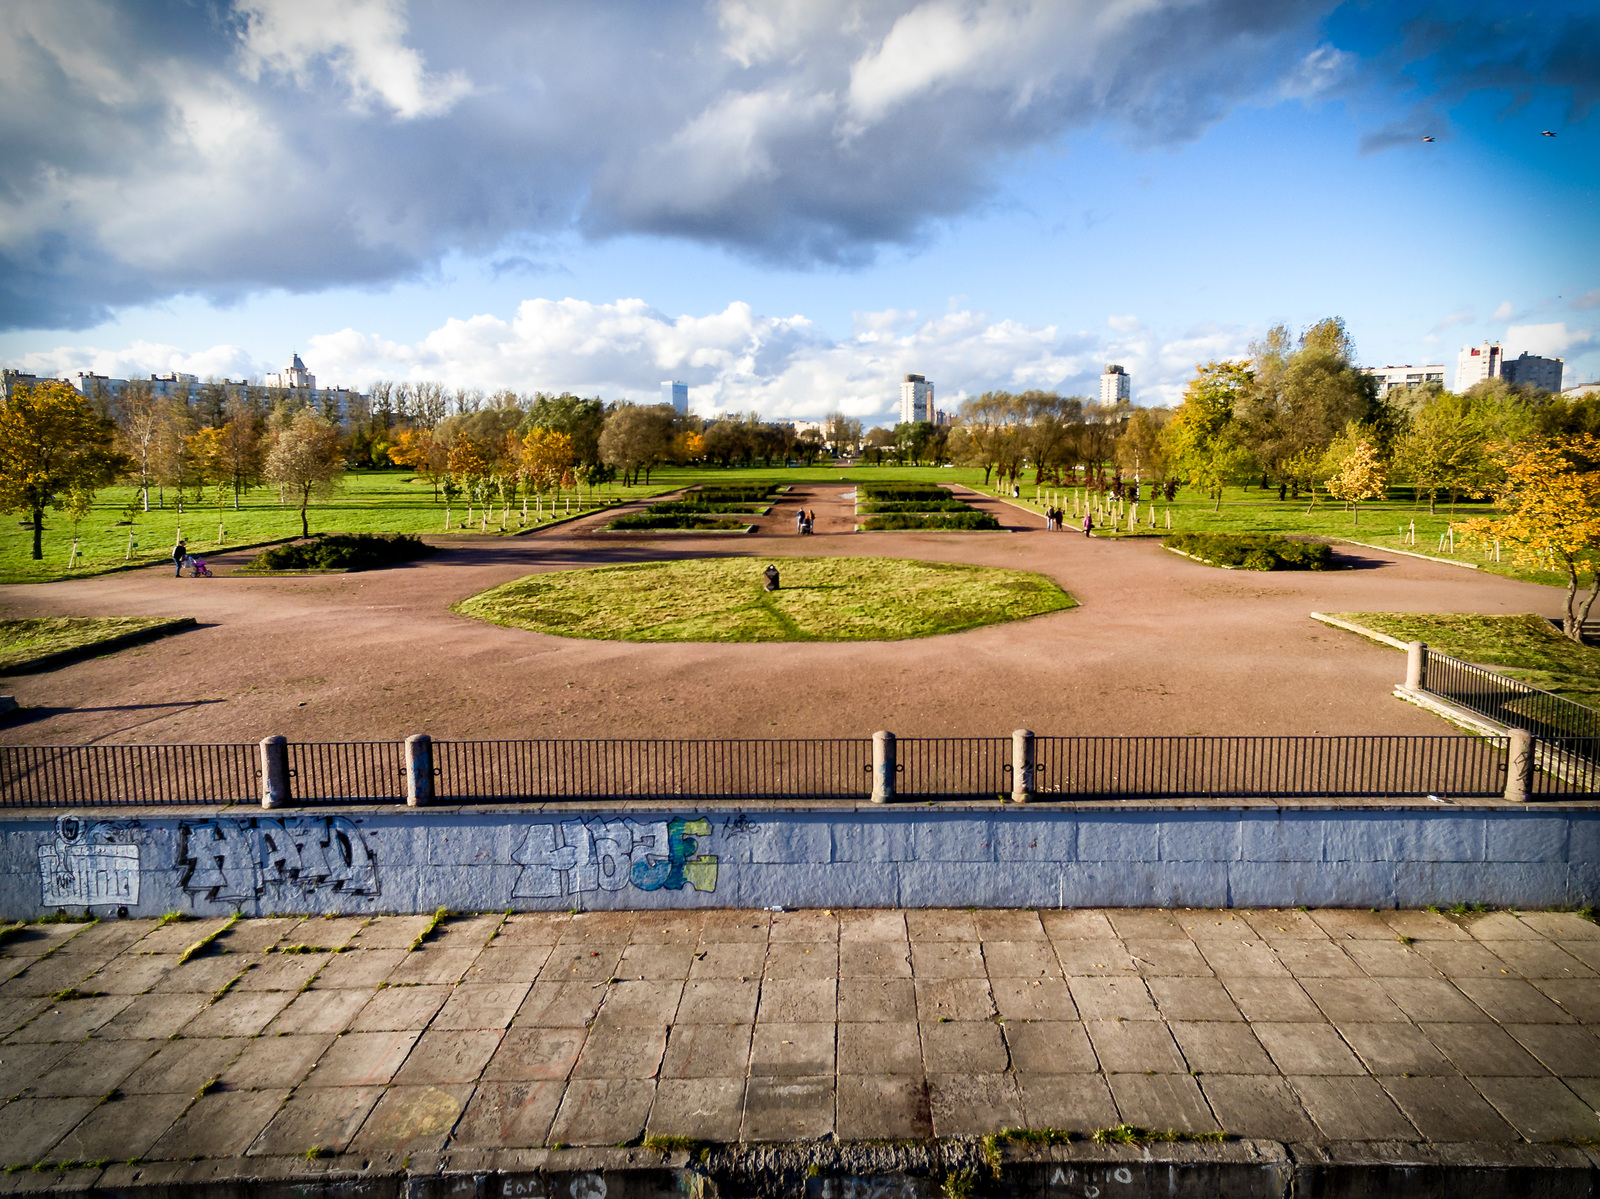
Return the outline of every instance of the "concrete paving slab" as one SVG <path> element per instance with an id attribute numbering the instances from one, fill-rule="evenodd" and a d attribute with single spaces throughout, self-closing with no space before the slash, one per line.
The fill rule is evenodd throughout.
<path id="1" fill-rule="evenodd" d="M 357 949 L 407 949 L 429 924 L 432 916 L 420 915 L 382 916 L 372 919 L 351 939 L 350 944 Z"/>
<path id="2" fill-rule="evenodd" d="M 600 1022 L 623 1025 L 659 1025 L 671 1022 L 677 1015 L 684 986 L 681 982 L 665 980 L 631 980 L 614 983 L 606 989 L 599 1015 Z"/>
<path id="3" fill-rule="evenodd" d="M 1504 962 L 1479 943 L 1469 940 L 1426 941 L 1418 939 L 1411 947 L 1428 960 L 1442 973 L 1454 978 L 1497 978 L 1508 973 Z"/>
<path id="4" fill-rule="evenodd" d="M 678 941 L 660 944 L 634 942 L 626 946 L 617 967 L 618 977 L 629 979 L 683 981 L 687 979 L 696 949 L 695 942 Z"/>
<path id="5" fill-rule="evenodd" d="M 339 1037 L 318 1061 L 302 1085 L 321 1087 L 345 1087 L 380 1085 L 390 1082 L 422 1034 L 419 1030 L 378 1032 L 351 1032 Z"/>
<path id="6" fill-rule="evenodd" d="M 1128 1020 L 1143 1021 L 1160 1019 L 1160 1014 L 1144 981 L 1138 978 L 1074 978 L 1068 981 L 1072 996 L 1081 1017 L 1086 1020 Z"/>
<path id="7" fill-rule="evenodd" d="M 1178 1044 L 1189 1070 L 1197 1074 L 1226 1074 L 1259 1075 L 1277 1074 L 1277 1068 L 1261 1046 L 1248 1025 L 1241 1022 L 1174 1022 L 1169 1023 L 1169 1029 Z"/>
<path id="8" fill-rule="evenodd" d="M 991 987 L 987 979 L 914 980 L 917 1014 L 919 1019 L 925 1023 L 933 1023 L 942 1020 L 985 1020 L 996 1014 Z"/>
<path id="9" fill-rule="evenodd" d="M 502 947 L 543 946 L 554 946 L 559 940 L 570 917 L 566 912 L 548 912 L 513 913 L 502 925 L 493 945 Z"/>
<path id="10" fill-rule="evenodd" d="M 665 1051 L 667 1032 L 665 1025 L 653 1027 L 635 1025 L 625 1026 L 597 1026 L 587 1037 L 572 1071 L 572 1079 L 646 1079 L 656 1077 Z"/>
<path id="11" fill-rule="evenodd" d="M 1419 1023 L 1418 1028 L 1450 1061 L 1457 1072 L 1471 1077 L 1490 1076 L 1545 1076 L 1550 1072 L 1498 1025 L 1487 1023 Z"/>
<path id="12" fill-rule="evenodd" d="M 1572 941 L 1600 942 L 1600 924 L 1573 912 L 1526 912 L 1519 915 L 1523 924 L 1548 939 L 1561 943 Z"/>
<path id="13" fill-rule="evenodd" d="M 882 979 L 870 977 L 866 978 L 840 978 L 836 1011 L 840 1020 L 851 1022 L 892 1021 L 915 1021 L 917 1017 L 917 993 L 911 979 Z"/>
<path id="14" fill-rule="evenodd" d="M 100 992 L 111 995 L 138 995 L 152 988 L 178 963 L 174 955 L 146 955 L 124 955 L 117 957 L 91 975 L 80 985 L 83 990 Z"/>
<path id="15" fill-rule="evenodd" d="M 1036 910 L 1024 909 L 981 909 L 973 913 L 978 939 L 986 944 L 993 942 L 1041 941 L 1047 939 L 1039 914 Z"/>
<path id="16" fill-rule="evenodd" d="M 766 956 L 766 941 L 762 940 L 717 942 L 713 941 L 703 942 L 694 954 L 689 975 L 690 981 L 717 979 L 745 981 L 760 979 L 764 972 Z"/>
<path id="17" fill-rule="evenodd" d="M 46 996 L 33 997 L 0 998 L 0 1039 L 19 1028 L 54 1002 L 50 997 Z"/>
<path id="18" fill-rule="evenodd" d="M 933 1135 L 929 1088 L 922 1075 L 875 1075 L 841 1074 L 837 1082 L 837 1135 L 841 1141 L 925 1139 Z"/>
<path id="19" fill-rule="evenodd" d="M 1487 948 L 1515 974 L 1531 980 L 1578 979 L 1592 980 L 1600 976 L 1598 972 L 1558 945 L 1548 942 L 1528 940 L 1500 940 L 1489 942 Z"/>
<path id="20" fill-rule="evenodd" d="M 1298 980 L 1302 988 L 1328 1019 L 1336 1023 L 1357 1022 L 1382 1022 L 1407 1023 L 1407 1017 L 1388 997 L 1383 988 L 1376 980 L 1351 978 L 1310 978 Z"/>
<path id="21" fill-rule="evenodd" d="M 757 1010 L 757 1022 L 801 1023 L 830 1022 L 836 1018 L 836 982 L 832 979 L 797 979 L 793 980 L 774 980 L 763 983 Z"/>
<path id="22" fill-rule="evenodd" d="M 906 942 L 909 936 L 903 912 L 896 910 L 846 910 L 840 913 L 840 945 L 849 942 Z"/>
<path id="23" fill-rule="evenodd" d="M 356 949 L 336 955 L 325 965 L 313 984 L 314 989 L 371 988 L 384 981 L 408 956 L 405 948 L 382 948 L 378 949 Z"/>
<path id="24" fill-rule="evenodd" d="M 269 991 L 250 992 L 235 990 L 223 995 L 201 1010 L 180 1032 L 186 1037 L 253 1036 L 263 1031 L 296 996 L 293 992 Z"/>
<path id="25" fill-rule="evenodd" d="M 429 1084 L 441 1086 L 475 1082 L 500 1045 L 502 1036 L 500 1030 L 430 1028 L 425 1031 L 394 1076 L 396 1086 Z"/>
<path id="26" fill-rule="evenodd" d="M 238 953 L 217 953 L 194 958 L 169 970 L 150 990 L 155 994 L 197 993 L 212 997 L 260 960 L 260 954 Z"/>
<path id="27" fill-rule="evenodd" d="M 1545 1067 L 1558 1076 L 1600 1077 L 1600 1037 L 1588 1029 L 1572 1024 L 1505 1024 L 1504 1029 L 1539 1060 Z"/>
<path id="28" fill-rule="evenodd" d="M 533 1025 L 575 1027 L 583 1028 L 595 1018 L 604 995 L 604 987 L 589 982 L 555 983 L 540 982 L 533 985 L 513 1021 L 513 1025 Z"/>
<path id="29" fill-rule="evenodd" d="M 749 1072 L 752 1029 L 750 1024 L 677 1023 L 671 1029 L 660 1073 L 662 1079 L 742 1078 Z"/>
<path id="30" fill-rule="evenodd" d="M 749 1072 L 751 1077 L 805 1077 L 829 1075 L 835 1072 L 836 1025 L 830 1021 L 817 1023 L 788 1023 L 772 1022 L 758 1023 L 754 1028 L 750 1051 Z"/>
<path id="31" fill-rule="evenodd" d="M 766 942 L 770 925 L 770 917 L 766 912 L 730 909 L 707 912 L 701 934 L 702 945 L 724 942 Z"/>
<path id="32" fill-rule="evenodd" d="M 428 1026 L 450 995 L 450 987 L 436 986 L 386 987 L 373 994 L 366 1005 L 350 1022 L 350 1030 L 356 1032 L 419 1030 Z"/>
<path id="33" fill-rule="evenodd" d="M 1600 971 L 1600 941 L 1579 940 L 1557 942 L 1561 948 L 1596 971 Z"/>
<path id="34" fill-rule="evenodd" d="M 480 951 L 476 948 L 436 948 L 425 944 L 423 948 L 410 952 L 390 974 L 387 979 L 393 986 L 418 985 L 452 985 L 459 982 Z"/>
<path id="35" fill-rule="evenodd" d="M 6 1038 L 6 1044 L 22 1044 L 57 1041 L 74 1042 L 81 1041 L 116 1016 L 133 1002 L 132 996 L 108 996 L 103 998 L 57 1001 L 43 1008 L 29 1021 Z"/>
<path id="36" fill-rule="evenodd" d="M 330 1088 L 306 1088 L 294 1093 L 274 1116 L 247 1152 L 250 1156 L 309 1155 L 319 1151 L 344 1152 L 384 1092 L 382 1087 Z"/>
<path id="37" fill-rule="evenodd" d="M 1069 978 L 1112 976 L 1136 976 L 1140 971 L 1122 942 L 1113 939 L 1053 939 L 1052 943 L 1063 971 Z"/>
<path id="38" fill-rule="evenodd" d="M 761 984 L 753 978 L 742 982 L 735 979 L 690 980 L 684 986 L 675 1019 L 685 1023 L 754 1023 Z"/>
<path id="39" fill-rule="evenodd" d="M 58 1161 L 123 1161 L 146 1156 L 153 1144 L 165 1134 L 193 1100 L 192 1094 L 169 1093 L 126 1097 L 103 1103 L 96 1107 L 51 1149 L 52 1156 Z"/>
<path id="40" fill-rule="evenodd" d="M 102 966 L 96 958 L 65 955 L 56 955 L 43 960 L 29 960 L 20 973 L 12 975 L 5 983 L 3 994 L 7 999 L 47 996 L 67 988 L 79 987 L 87 977 Z"/>
<path id="41" fill-rule="evenodd" d="M 483 1078 L 497 1081 L 528 1080 L 563 1080 L 570 1075 L 587 1034 L 582 1028 L 518 1026 L 507 1031 L 483 1071 Z"/>
<path id="42" fill-rule="evenodd" d="M 1162 976 L 1186 976 L 1210 978 L 1214 973 L 1194 942 L 1187 939 L 1129 939 L 1126 944 L 1130 956 L 1139 972 L 1147 978 Z"/>
<path id="43" fill-rule="evenodd" d="M 1347 1044 L 1356 1052 L 1369 1072 L 1378 1075 L 1454 1075 L 1459 1072 L 1446 1056 L 1438 1050 L 1419 1028 L 1412 1024 L 1380 1023 L 1376 1024 L 1340 1023 L 1336 1027 Z"/>
<path id="44" fill-rule="evenodd" d="M 837 942 L 839 938 L 839 919 L 830 911 L 802 910 L 774 913 L 769 928 L 769 942 Z"/>
<path id="45" fill-rule="evenodd" d="M 1260 909 L 1243 911 L 1238 914 L 1250 925 L 1257 935 L 1277 949 L 1301 940 L 1319 941 L 1326 940 L 1328 935 L 1325 929 L 1313 919 L 1310 913 L 1292 909 Z"/>
<path id="46" fill-rule="evenodd" d="M 1578 1021 L 1590 1025 L 1600 1024 L 1600 986 L 1588 980 L 1552 980 L 1539 980 L 1535 985 L 1539 991 L 1554 1001 Z"/>
<path id="47" fill-rule="evenodd" d="M 495 938 L 506 917 L 501 913 L 451 916 L 442 922 L 428 938 L 426 945 L 442 948 L 481 950 Z"/>
<path id="48" fill-rule="evenodd" d="M 1074 940 L 1092 940 L 1109 941 L 1114 939 L 1116 935 L 1105 911 L 1081 910 L 1046 910 L 1039 915 L 1047 936 L 1053 941 Z"/>
<path id="49" fill-rule="evenodd" d="M 619 1145 L 641 1137 L 653 1101 L 656 1084 L 653 1079 L 608 1077 L 574 1079 L 567 1087 L 549 1133 L 550 1142 L 571 1145 Z"/>
<path id="50" fill-rule="evenodd" d="M 1009 1054 L 1011 1069 L 1019 1074 L 1048 1075 L 1063 1073 L 1092 1073 L 1100 1068 L 1084 1025 L 1075 1021 L 1043 1021 L 1015 1022 L 1007 1021 L 1001 1026 Z"/>
<path id="51" fill-rule="evenodd" d="M 1530 1142 L 1561 1140 L 1592 1142 L 1600 1138 L 1600 1115 L 1555 1077 L 1477 1077 L 1470 1081 L 1505 1120 Z"/>
<path id="52" fill-rule="evenodd" d="M 1289 1081 L 1305 1110 L 1327 1140 L 1346 1142 L 1412 1141 L 1420 1136 L 1376 1080 L 1362 1076 L 1315 1075 L 1290 1077 Z"/>
<path id="53" fill-rule="evenodd" d="M 1107 909 L 1106 916 L 1117 936 L 1125 940 L 1175 940 L 1186 939 L 1181 923 L 1172 913 L 1158 909 Z"/>
<path id="54" fill-rule="evenodd" d="M 1325 1022 L 1326 1018 L 1297 982 L 1293 980 L 1225 977 L 1220 980 L 1246 1019 L 1253 1022 Z"/>
<path id="55" fill-rule="evenodd" d="M 743 1114 L 745 1078 L 742 1074 L 723 1077 L 662 1078 L 658 1083 L 645 1130 L 647 1136 L 684 1137 L 716 1143 L 732 1143 L 738 1141 Z"/>
<path id="56" fill-rule="evenodd" d="M 552 947 L 543 945 L 505 945 L 498 939 L 477 956 L 464 977 L 465 983 L 528 982 L 536 978 L 549 956 Z"/>
<path id="57" fill-rule="evenodd" d="M 1061 1074 L 1041 1075 L 1018 1073 L 1018 1083 L 1028 1127 L 1034 1129 L 1058 1129 L 1087 1134 L 1119 1124 L 1118 1113 L 1105 1078 L 1096 1074 Z"/>
<path id="58" fill-rule="evenodd" d="M 0 950 L 0 959 L 35 959 L 59 950 L 67 943 L 98 926 L 66 923 L 52 924 L 35 922 L 27 924 L 15 934 L 7 938 Z M 139 926 L 145 933 L 156 926 L 154 921 L 129 921 L 130 925 Z"/>
<path id="59" fill-rule="evenodd" d="M 930 1110 L 936 1136 L 975 1136 L 1023 1125 L 1025 1118 L 1021 1102 L 1021 1094 L 1015 1075 L 993 1073 L 989 1074 L 945 1074 L 928 1076 Z"/>
<path id="60" fill-rule="evenodd" d="M 909 942 L 901 940 L 866 940 L 858 941 L 842 940 L 839 947 L 840 958 L 839 967 L 841 976 L 856 978 L 908 978 L 912 976 Z"/>
<path id="61" fill-rule="evenodd" d="M 538 982 L 589 982 L 604 981 L 614 977 L 621 958 L 623 945 L 608 942 L 564 944 L 555 947 L 540 972 Z"/>
<path id="62" fill-rule="evenodd" d="M 810 1140 L 826 1137 L 835 1130 L 835 1078 L 828 1076 L 808 1078 L 788 1076 L 750 1077 L 746 1087 L 741 1139 L 746 1142 L 764 1142 Z"/>
<path id="63" fill-rule="evenodd" d="M 1386 996 L 1412 1021 L 1451 1021 L 1473 1023 L 1487 1020 L 1487 1014 L 1444 978 L 1383 978 L 1378 980 Z"/>
<path id="64" fill-rule="evenodd" d="M 98 1098 L 79 1097 L 17 1099 L 4 1106 L 5 1119 L 0 1119 L 0 1162 L 7 1166 L 25 1166 L 48 1160 L 52 1147 L 96 1106 Z"/>
<path id="65" fill-rule="evenodd" d="M 154 1160 L 214 1159 L 243 1156 L 287 1098 L 287 1090 L 272 1089 L 257 1091 L 216 1091 L 198 1098 L 145 1155 Z"/>
<path id="66" fill-rule="evenodd" d="M 1120 1074 L 1108 1075 L 1107 1080 L 1123 1122 L 1145 1128 L 1199 1133 L 1216 1131 L 1220 1128 L 1195 1079 L 1186 1074 Z"/>
<path id="67" fill-rule="evenodd" d="M 1411 945 L 1391 939 L 1387 941 L 1369 940 L 1345 942 L 1342 947 L 1345 951 L 1367 975 L 1374 977 L 1405 977 L 1437 979 L 1443 977 L 1438 968 Z"/>
<path id="68" fill-rule="evenodd" d="M 1090 1020 L 1085 1025 L 1102 1069 L 1109 1074 L 1134 1072 L 1179 1073 L 1189 1069 L 1165 1023 L 1145 1021 Z"/>
<path id="69" fill-rule="evenodd" d="M 1470 936 L 1459 923 L 1440 913 L 1403 909 L 1381 912 L 1382 917 L 1398 936 L 1404 936 L 1420 940 L 1452 940 L 1469 941 Z"/>
<path id="70" fill-rule="evenodd" d="M 911 909 L 904 912 L 908 937 L 914 941 L 944 941 L 968 944 L 977 942 L 976 923 L 971 913 L 946 909 Z"/>
<path id="71" fill-rule="evenodd" d="M 24 1093 L 25 1097 L 61 1097 L 84 1096 L 98 1098 L 122 1084 L 165 1043 L 120 1041 L 102 1042 L 89 1041 L 79 1045 L 33 1081 Z"/>
<path id="72" fill-rule="evenodd" d="M 914 978 L 932 980 L 988 977 L 983 954 L 977 942 L 960 942 L 945 940 L 912 940 L 912 969 Z"/>
<path id="73" fill-rule="evenodd" d="M 1379 1080 L 1400 1109 L 1426 1139 L 1440 1143 L 1491 1143 L 1517 1141 L 1518 1135 L 1466 1079 L 1457 1077 L 1388 1077 Z"/>
<path id="74" fill-rule="evenodd" d="M 458 1146 L 478 1146 L 499 1148 L 536 1147 L 546 1144 L 547 1135 L 566 1088 L 564 1081 L 552 1079 L 519 1079 L 480 1082 L 458 1124 L 452 1143 Z"/>
<path id="75" fill-rule="evenodd" d="M 1340 941 L 1357 940 L 1393 941 L 1396 932 L 1379 913 L 1357 910 L 1332 908 L 1328 909 L 1316 909 L 1308 913 L 1311 919 L 1331 937 Z"/>
<path id="76" fill-rule="evenodd" d="M 1156 1003 L 1161 1016 L 1168 1020 L 1205 1021 L 1242 1021 L 1244 1017 L 1228 991 L 1215 978 L 1164 977 L 1146 979 L 1146 985 Z"/>
<path id="77" fill-rule="evenodd" d="M 96 1030 L 94 1038 L 108 1040 L 159 1040 L 175 1034 L 199 1013 L 209 1003 L 209 996 L 198 994 L 150 994 L 137 997 L 113 1019 Z"/>
<path id="78" fill-rule="evenodd" d="M 1287 1075 L 1366 1075 L 1367 1071 L 1333 1026 L 1324 1024 L 1253 1022 L 1250 1029 L 1272 1058 L 1279 1071 Z"/>
<path id="79" fill-rule="evenodd" d="M 1000 1026 L 990 1021 L 951 1021 L 925 1024 L 921 1030 L 923 1060 L 927 1074 L 953 1075 L 961 1073 L 984 1074 L 997 1074 L 1007 1070 L 1009 1057 Z"/>
<path id="80" fill-rule="evenodd" d="M 919 1030 L 915 1021 L 897 1022 L 841 1022 L 837 1025 L 837 1069 L 840 1074 L 863 1075 L 923 1075 L 923 1055 Z"/>
<path id="81" fill-rule="evenodd" d="M 147 1055 L 143 1063 L 120 1082 L 118 1089 L 126 1095 L 165 1093 L 180 1093 L 193 1095 L 212 1080 L 220 1078 L 248 1044 L 247 1038 L 206 1038 L 144 1043 Z M 152 1046 L 157 1048 L 153 1056 L 147 1053 Z"/>
<path id="82" fill-rule="evenodd" d="M 991 980 L 990 986 L 994 1005 L 1000 1016 L 1008 1020 L 1043 1020 L 1052 1021 L 1077 1020 L 1078 1013 L 1065 980 L 1002 979 Z"/>
<path id="83" fill-rule="evenodd" d="M 530 981 L 494 983 L 464 983 L 454 988 L 444 1005 L 433 1018 L 431 1027 L 437 1029 L 487 1029 L 502 1030 L 508 1027 L 531 987 Z"/>
<path id="84" fill-rule="evenodd" d="M 1288 978 L 1290 974 L 1269 945 L 1261 940 L 1240 941 L 1230 938 L 1215 937 L 1196 941 L 1211 970 L 1219 976 L 1230 978 Z"/>
<path id="85" fill-rule="evenodd" d="M 264 1030 L 266 1036 L 343 1032 L 368 1004 L 372 993 L 364 988 L 338 990 L 309 990 L 299 994 Z"/>
<path id="86" fill-rule="evenodd" d="M 1325 938 L 1321 940 L 1299 939 L 1286 940 L 1276 945 L 1274 950 L 1279 960 L 1292 975 L 1298 978 L 1323 977 L 1365 977 L 1365 971 L 1336 943 Z"/>
<path id="87" fill-rule="evenodd" d="M 219 935 L 211 944 L 220 953 L 260 953 L 281 943 L 329 945 L 319 934 L 318 922 L 311 922 L 300 916 L 259 918 L 241 921 Z M 299 936 L 293 934 L 303 926 L 308 926 Z"/>
<path id="88" fill-rule="evenodd" d="M 222 1076 L 223 1085 L 233 1089 L 256 1089 L 287 1088 L 299 1085 L 310 1073 L 313 1067 L 334 1042 L 333 1034 L 312 1034 L 265 1037 L 251 1040 Z"/>
<path id="89" fill-rule="evenodd" d="M 180 919 L 163 924 L 151 929 L 136 944 L 136 951 L 141 954 L 175 954 L 180 955 L 194 943 L 220 931 L 227 922 L 224 917 L 200 919 Z"/>
<path id="90" fill-rule="evenodd" d="M 235 986 L 238 991 L 298 991 L 307 985 L 331 959 L 331 954 L 310 953 L 304 954 L 286 954 L 270 953 L 252 963 Z"/>
<path id="91" fill-rule="evenodd" d="M 1207 1074 L 1199 1079 L 1199 1085 L 1219 1124 L 1232 1135 L 1246 1138 L 1272 1140 L 1288 1143 L 1305 1143 L 1317 1139 L 1317 1131 L 1301 1107 L 1295 1094 L 1283 1078 L 1274 1073 L 1265 1075 L 1241 1074 Z"/>
<path id="92" fill-rule="evenodd" d="M 1527 981 L 1516 979 L 1501 979 L 1457 978 L 1451 980 L 1464 994 L 1493 1019 L 1503 1024 L 1572 1023 L 1573 1017 Z"/>
<path id="93" fill-rule="evenodd" d="M 1467 917 L 1462 920 L 1463 930 L 1479 942 L 1493 942 L 1505 940 L 1536 942 L 1544 939 L 1534 926 L 1527 923 L 1515 912 L 1491 912 Z"/>
<path id="94" fill-rule="evenodd" d="M 392 1086 L 384 1092 L 350 1143 L 352 1152 L 402 1154 L 435 1153 L 442 1149 L 472 1094 L 473 1086 L 467 1085 L 440 1085 Z"/>
<path id="95" fill-rule="evenodd" d="M 20 1045 L 7 1045 L 0 1048 L 0 1102 L 15 1097 L 37 1078 L 49 1070 L 77 1046 L 70 1043 L 39 1043 Z"/>
<path id="96" fill-rule="evenodd" d="M 1059 979 L 1064 976 L 1051 943 L 1042 937 L 1035 940 L 1013 941 L 985 941 L 982 946 L 983 962 L 989 978 Z"/>

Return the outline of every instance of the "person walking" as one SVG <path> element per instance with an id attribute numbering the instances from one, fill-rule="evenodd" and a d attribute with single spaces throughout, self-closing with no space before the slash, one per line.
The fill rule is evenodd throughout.
<path id="1" fill-rule="evenodd" d="M 1086 510 L 1083 517 L 1082 528 L 1084 534 L 1086 538 L 1090 536 L 1093 525 L 1090 512 Z"/>
<path id="2" fill-rule="evenodd" d="M 186 543 L 180 539 L 175 545 L 172 552 L 172 556 L 175 566 L 175 577 L 181 577 L 182 568 L 187 558 Z"/>

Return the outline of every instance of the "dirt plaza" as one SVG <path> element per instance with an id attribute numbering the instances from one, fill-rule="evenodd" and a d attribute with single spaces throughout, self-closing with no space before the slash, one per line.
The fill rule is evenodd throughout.
<path id="1" fill-rule="evenodd" d="M 248 554 L 218 558 L 216 579 L 176 579 L 164 567 L 0 590 L 3 615 L 195 616 L 200 628 L 144 646 L 8 682 L 25 711 L 0 731 L 6 743 L 253 741 L 272 733 L 298 740 L 392 739 L 423 731 L 439 738 L 737 737 L 861 737 L 884 727 L 904 736 L 996 735 L 1024 726 L 1046 735 L 1439 733 L 1450 726 L 1390 696 L 1404 669 L 1400 654 L 1309 620 L 1310 611 L 1557 612 L 1561 596 L 1552 588 L 1348 545 L 1338 548 L 1343 569 L 1325 573 L 1263 573 L 1216 570 L 1164 551 L 1156 540 L 1110 541 L 1045 530 L 1041 516 L 987 497 L 971 497 L 1006 527 L 991 533 L 856 533 L 846 485 L 801 484 L 747 535 L 623 535 L 596 531 L 611 515 L 590 516 L 517 538 L 438 537 L 442 553 L 411 566 L 365 573 L 264 579 L 230 574 Z M 529 573 L 674 557 L 747 556 L 753 580 L 785 555 L 890 556 L 1028 569 L 1054 578 L 1082 604 L 1074 610 L 930 639 L 850 644 L 642 644 L 569 639 L 499 627 L 453 614 L 451 603 Z M 798 506 L 817 512 L 816 536 L 797 536 L 792 515 Z"/>

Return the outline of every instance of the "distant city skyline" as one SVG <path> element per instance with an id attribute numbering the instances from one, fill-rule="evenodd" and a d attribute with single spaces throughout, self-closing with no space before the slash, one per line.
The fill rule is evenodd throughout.
<path id="1" fill-rule="evenodd" d="M 1447 361 L 1462 343 L 1563 360 L 1566 386 L 1600 377 L 1600 239 L 1590 199 L 1600 179 L 1600 120 L 1582 48 L 1600 38 L 1594 5 L 1557 0 L 1506 35 L 1500 6 L 1342 3 L 1240 7 L 1223 0 L 1133 6 L 897 0 L 875 7 L 723 0 L 638 11 L 625 28 L 591 7 L 225 0 L 201 10 L 100 0 L 12 0 L 0 16 L 11 189 L 0 209 L 0 365 L 44 375 L 266 377 L 297 351 L 319 376 L 359 388 L 390 378 L 655 401 L 662 378 L 687 384 L 695 410 L 815 419 L 835 409 L 872 421 L 891 420 L 904 373 L 935 377 L 946 410 L 981 391 L 1047 389 L 1094 398 L 1105 363 L 1125 366 L 1140 404 L 1175 404 L 1197 362 L 1241 355 L 1273 325 L 1343 316 L 1364 366 Z M 1217 177 L 1252 181 L 1245 189 L 1196 187 Z"/>

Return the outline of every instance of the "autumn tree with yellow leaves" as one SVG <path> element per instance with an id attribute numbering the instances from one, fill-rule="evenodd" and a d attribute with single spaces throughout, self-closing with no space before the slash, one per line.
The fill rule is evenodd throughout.
<path id="1" fill-rule="evenodd" d="M 1385 498 L 1388 485 L 1388 466 L 1372 441 L 1352 435 L 1355 443 L 1340 458 L 1323 485 L 1331 496 L 1346 503 L 1352 512 L 1352 524 L 1358 523 L 1359 503 L 1363 500 L 1375 500 Z"/>
<path id="2" fill-rule="evenodd" d="M 539 515 L 542 519 L 542 501 L 544 493 L 560 485 L 576 461 L 572 438 L 569 434 L 535 426 L 521 439 L 520 450 L 521 471 L 529 489 L 535 494 L 539 507 Z"/>
<path id="3" fill-rule="evenodd" d="M 1497 519 L 1479 518 L 1455 525 L 1483 543 L 1497 541 L 1514 546 L 1516 563 L 1562 570 L 1568 579 L 1562 632 L 1581 644 L 1583 623 L 1600 593 L 1600 459 L 1600 437 L 1584 434 L 1502 445 L 1496 455 L 1506 476 L 1497 501 L 1504 515 Z M 1590 587 L 1580 606 L 1578 596 L 1581 577 L 1589 575 Z"/>
<path id="4" fill-rule="evenodd" d="M 43 513 L 46 507 L 68 512 L 76 523 L 87 511 L 95 491 L 111 483 L 118 474 L 133 468 L 133 462 L 114 449 L 115 425 L 99 415 L 68 383 L 49 381 L 30 386 L 17 386 L 0 407 L 0 512 L 10 514 L 20 510 L 29 516 L 32 529 L 32 559 L 42 560 Z"/>

